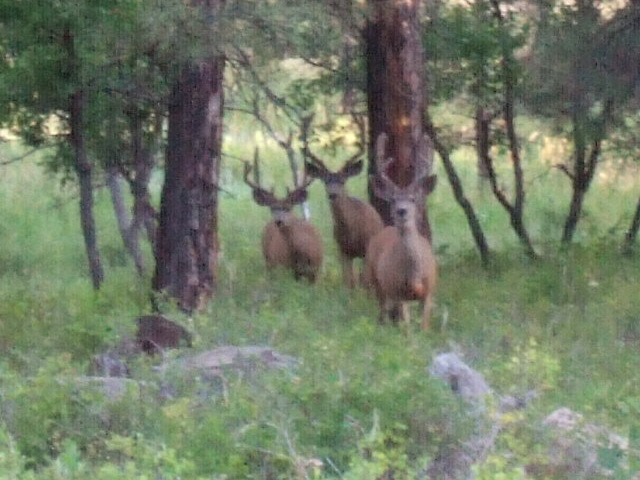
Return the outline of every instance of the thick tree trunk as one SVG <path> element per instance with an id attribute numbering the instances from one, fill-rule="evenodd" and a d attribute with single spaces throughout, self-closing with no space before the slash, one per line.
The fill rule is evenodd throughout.
<path id="1" fill-rule="evenodd" d="M 70 97 L 70 134 L 69 138 L 74 152 L 74 167 L 78 177 L 80 194 L 80 213 L 81 225 L 89 267 L 91 277 L 94 289 L 98 290 L 104 279 L 104 273 L 98 249 L 93 203 L 92 166 L 88 158 L 85 145 L 83 113 L 84 115 L 84 94 L 82 90 L 78 90 Z"/>
<path id="2" fill-rule="evenodd" d="M 156 267 L 153 285 L 154 290 L 164 292 L 177 301 L 179 307 L 188 312 L 202 309 L 213 294 L 216 283 L 216 258 L 218 249 L 217 228 L 217 185 L 222 135 L 223 92 L 222 83 L 224 60 L 220 57 L 195 62 L 185 67 L 171 94 L 169 108 L 168 141 L 166 160 L 166 174 L 162 194 L 156 257 Z"/>
<path id="3" fill-rule="evenodd" d="M 371 0 L 371 15 L 365 28 L 367 72 L 367 95 L 369 126 L 369 173 L 375 174 L 375 143 L 380 134 L 387 133 L 387 156 L 393 158 L 394 162 L 387 173 L 398 186 L 407 186 L 413 179 L 414 163 L 422 135 L 426 108 L 424 70 L 424 53 L 422 47 L 419 19 L 421 2 L 417 0 Z M 391 218 L 388 204 L 374 196 L 371 187 L 369 193 L 370 201 L 380 213 L 385 223 L 390 224 Z M 425 205 L 421 214 L 420 231 L 430 238 L 431 233 Z"/>

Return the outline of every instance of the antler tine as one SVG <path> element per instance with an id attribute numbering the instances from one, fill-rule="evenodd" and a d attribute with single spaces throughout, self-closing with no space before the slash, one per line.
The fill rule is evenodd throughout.
<path id="1" fill-rule="evenodd" d="M 386 183 L 395 188 L 398 188 L 393 181 L 387 176 L 387 169 L 393 161 L 393 158 L 389 157 L 385 157 L 387 141 L 387 133 L 381 133 L 378 137 L 375 147 L 375 154 L 376 170 L 379 177 Z"/>
<path id="2" fill-rule="evenodd" d="M 259 164 L 259 152 L 257 147 L 254 152 L 254 164 L 256 167 L 255 175 L 256 181 L 252 181 L 248 178 L 252 168 L 251 164 L 247 161 L 244 162 L 244 169 L 243 178 L 246 184 L 250 186 L 254 190 L 259 190 L 265 192 L 269 192 L 261 186 L 259 180 L 257 168 Z M 271 193 L 273 194 L 273 190 Z"/>
<path id="3" fill-rule="evenodd" d="M 433 145 L 431 139 L 428 134 L 424 133 L 421 138 L 418 146 L 415 165 L 414 178 L 412 184 L 415 184 L 421 181 L 422 179 L 430 174 L 433 168 Z"/>
<path id="4" fill-rule="evenodd" d="M 311 152 L 308 141 L 308 136 L 309 128 L 314 118 L 314 114 L 310 114 L 303 118 L 301 122 L 301 137 L 303 144 L 303 156 L 312 163 L 319 168 L 325 171 L 329 171 L 325 164 L 321 159 Z"/>

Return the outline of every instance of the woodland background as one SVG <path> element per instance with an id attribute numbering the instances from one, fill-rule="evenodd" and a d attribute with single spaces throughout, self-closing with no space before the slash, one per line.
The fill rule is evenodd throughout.
<path id="1" fill-rule="evenodd" d="M 455 351 L 484 375 L 496 394 L 527 400 L 522 408 L 488 417 L 499 433 L 466 474 L 481 478 L 637 478 L 640 430 L 638 257 L 635 252 L 640 213 L 637 155 L 640 6 L 637 1 L 523 1 L 410 2 L 393 0 L 257 1 L 0 1 L 0 120 L 3 124 L 0 167 L 0 478 L 127 479 L 425 478 L 451 447 L 464 446 L 479 428 L 474 410 L 426 370 L 439 352 Z M 243 164 L 260 148 L 262 181 L 282 191 L 302 180 L 301 125 L 313 115 L 311 147 L 336 168 L 359 148 L 369 150 L 379 132 L 389 130 L 396 153 L 398 179 L 413 166 L 400 152 L 415 139 L 415 130 L 429 132 L 436 150 L 437 190 L 428 198 L 428 218 L 441 271 L 431 332 L 377 325 L 375 302 L 363 291 L 348 292 L 342 287 L 326 196 L 317 181 L 310 188 L 309 212 L 325 241 L 326 259 L 318 284 L 295 283 L 285 272 L 271 279 L 263 267 L 258 238 L 268 213 L 254 204 L 242 178 Z M 194 352 L 230 345 L 265 345 L 296 359 L 295 367 L 231 369 L 215 380 L 155 367 L 185 354 L 170 352 L 161 359 L 137 358 L 130 368 L 137 385 L 115 400 L 80 386 L 96 353 L 108 350 L 133 332 L 135 317 L 151 312 L 153 305 L 194 333 Z M 571 440 L 554 438 L 542 420 L 563 406 L 583 415 Z M 173 255 L 201 268 L 195 282 L 182 272 L 168 269 Z M 352 195 L 369 199 L 366 174 L 348 184 Z M 197 249 L 173 241 L 188 220 Z M 554 450 L 566 459 L 587 458 L 572 463 L 555 461 Z"/>

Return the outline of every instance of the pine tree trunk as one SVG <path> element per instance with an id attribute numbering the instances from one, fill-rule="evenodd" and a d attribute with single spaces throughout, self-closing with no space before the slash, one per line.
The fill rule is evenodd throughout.
<path id="1" fill-rule="evenodd" d="M 371 0 L 371 15 L 365 30 L 367 73 L 367 95 L 369 126 L 369 173 L 375 174 L 375 143 L 380 134 L 387 133 L 387 156 L 395 159 L 388 172 L 390 178 L 399 186 L 407 186 L 413 178 L 415 154 L 418 150 L 422 135 L 426 108 L 424 70 L 424 53 L 422 48 L 420 24 L 420 0 Z M 380 213 L 385 223 L 390 225 L 391 217 L 388 204 L 375 196 L 370 187 L 369 194 L 371 203 Z M 419 227 L 421 232 L 431 238 L 431 233 L 425 205 Z"/>
<path id="2" fill-rule="evenodd" d="M 223 94 L 222 83 L 224 61 L 220 56 L 195 62 L 185 67 L 179 79 L 173 87 L 169 105 L 168 138 L 165 181 L 162 192 L 155 272 L 153 287 L 156 291 L 167 293 L 186 313 L 202 309 L 213 294 L 216 284 L 216 258 L 218 249 L 217 226 L 217 185 L 222 135 Z"/>

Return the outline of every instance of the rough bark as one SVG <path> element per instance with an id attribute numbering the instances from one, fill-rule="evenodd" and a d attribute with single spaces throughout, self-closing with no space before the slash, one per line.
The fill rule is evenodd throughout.
<path id="1" fill-rule="evenodd" d="M 166 156 L 165 181 L 162 192 L 160 216 L 156 255 L 156 268 L 153 283 L 154 290 L 168 294 L 184 311 L 191 312 L 202 309 L 213 294 L 216 284 L 216 258 L 218 249 L 217 226 L 217 183 L 221 150 L 223 98 L 222 81 L 224 62 L 223 57 L 214 57 L 194 62 L 185 66 L 171 93 L 169 106 L 168 141 Z"/>
<path id="2" fill-rule="evenodd" d="M 388 138 L 386 155 L 395 160 L 387 173 L 396 184 L 402 187 L 412 183 L 414 163 L 419 147 L 425 118 L 424 113 L 426 108 L 424 70 L 424 54 L 421 41 L 419 18 L 421 1 L 415 0 L 371 0 L 371 13 L 364 31 L 366 46 L 368 119 L 370 132 L 369 139 L 369 174 L 375 174 L 375 143 L 381 133 L 386 133 Z M 370 186 L 369 197 L 372 204 L 381 215 L 385 224 L 392 224 L 388 204 L 374 195 Z M 421 233 L 432 238 L 425 205 L 420 205 L 419 226 Z"/>

